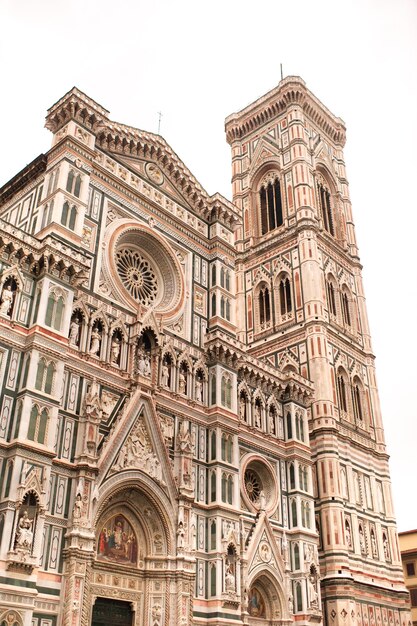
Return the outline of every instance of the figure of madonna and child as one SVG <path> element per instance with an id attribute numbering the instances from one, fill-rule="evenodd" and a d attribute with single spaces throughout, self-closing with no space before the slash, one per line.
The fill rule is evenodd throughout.
<path id="1" fill-rule="evenodd" d="M 108 561 L 113 561 L 121 564 L 126 563 L 136 564 L 137 560 L 137 542 L 135 534 L 131 526 L 124 516 L 118 515 L 109 520 L 104 528 L 103 526 L 99 535 L 97 550 L 97 556 L 99 560 Z"/>

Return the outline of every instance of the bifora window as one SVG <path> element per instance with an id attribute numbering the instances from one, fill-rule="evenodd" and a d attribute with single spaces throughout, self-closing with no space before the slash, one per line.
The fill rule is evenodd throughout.
<path id="1" fill-rule="evenodd" d="M 264 234 L 282 225 L 283 223 L 283 215 L 280 184 L 278 177 L 276 177 L 272 180 L 265 181 L 260 188 L 259 196 L 261 220 L 261 232 Z"/>
<path id="2" fill-rule="evenodd" d="M 150 305 L 156 299 L 158 288 L 156 275 L 149 261 L 141 255 L 139 251 L 128 247 L 122 247 L 116 253 L 116 266 L 120 277 L 124 285 L 134 298 L 146 306 Z"/>

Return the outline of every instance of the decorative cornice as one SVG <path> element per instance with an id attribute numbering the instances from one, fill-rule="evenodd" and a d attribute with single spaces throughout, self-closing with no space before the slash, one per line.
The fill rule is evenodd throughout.
<path id="1" fill-rule="evenodd" d="M 53 268 L 58 271 L 58 277 L 68 276 L 70 284 L 78 280 L 84 280 L 90 267 L 90 260 L 78 249 L 60 241 L 52 235 L 47 236 L 41 241 L 0 218 L 0 253 L 5 247 L 8 251 L 7 262 L 11 265 L 17 264 L 22 270 L 35 273 L 38 277 L 42 271 L 50 272 Z"/>
<path id="2" fill-rule="evenodd" d="M 240 213 L 234 205 L 218 193 L 210 196 L 198 182 L 178 156 L 161 136 L 109 120 L 107 110 L 102 107 L 75 87 L 48 110 L 45 126 L 54 133 L 72 119 L 96 135 L 96 146 L 109 154 L 118 154 L 157 163 L 161 170 L 166 174 L 195 212 L 209 223 L 219 220 L 227 226 L 233 229 L 240 221 Z"/>
<path id="3" fill-rule="evenodd" d="M 249 378 L 255 386 L 265 386 L 276 393 L 280 400 L 294 399 L 308 406 L 313 398 L 313 385 L 308 380 L 293 372 L 282 373 L 281 371 L 265 362 L 249 354 L 244 344 L 219 330 L 208 332 L 205 341 L 205 349 L 207 353 L 207 359 L 209 363 L 220 362 L 238 371 L 241 378 Z"/>
<path id="4" fill-rule="evenodd" d="M 25 189 L 28 184 L 33 181 L 46 170 L 47 164 L 47 155 L 41 154 L 24 168 L 2 187 L 0 189 L 0 206 L 2 206 L 17 193 L 22 190 Z"/>
<path id="5" fill-rule="evenodd" d="M 290 76 L 280 81 L 278 86 L 257 100 L 240 111 L 229 115 L 225 121 L 226 138 L 230 145 L 237 140 L 241 140 L 257 130 L 285 111 L 290 105 L 297 105 L 301 107 L 306 115 L 324 133 L 335 143 L 344 146 L 346 138 L 346 129 L 342 119 L 333 115 L 307 87 L 305 83 L 300 77 Z"/>

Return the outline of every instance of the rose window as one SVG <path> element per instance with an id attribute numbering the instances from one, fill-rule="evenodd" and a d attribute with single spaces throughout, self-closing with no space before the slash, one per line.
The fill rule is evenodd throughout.
<path id="1" fill-rule="evenodd" d="M 244 477 L 245 489 L 249 498 L 253 502 L 258 502 L 260 494 L 263 488 L 261 480 L 257 473 L 250 469 L 246 469 Z"/>
<path id="2" fill-rule="evenodd" d="M 265 459 L 262 459 L 254 455 L 248 455 L 246 462 L 243 460 L 242 469 L 242 496 L 246 507 L 250 510 L 260 511 L 265 509 L 270 513 L 276 509 L 278 502 L 279 488 L 276 476 L 276 468 Z"/>
<path id="3" fill-rule="evenodd" d="M 116 253 L 116 265 L 118 273 L 125 287 L 135 299 L 145 306 L 152 304 L 156 298 L 158 291 L 157 277 L 149 261 L 141 255 L 139 251 L 126 247 L 122 247 Z"/>

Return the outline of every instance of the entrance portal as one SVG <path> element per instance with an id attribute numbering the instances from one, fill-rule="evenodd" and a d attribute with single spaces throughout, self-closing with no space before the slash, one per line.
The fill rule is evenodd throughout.
<path id="1" fill-rule="evenodd" d="M 92 622 L 92 626 L 132 626 L 132 611 L 130 603 L 111 599 L 101 598 L 97 598 L 93 608 Z"/>

